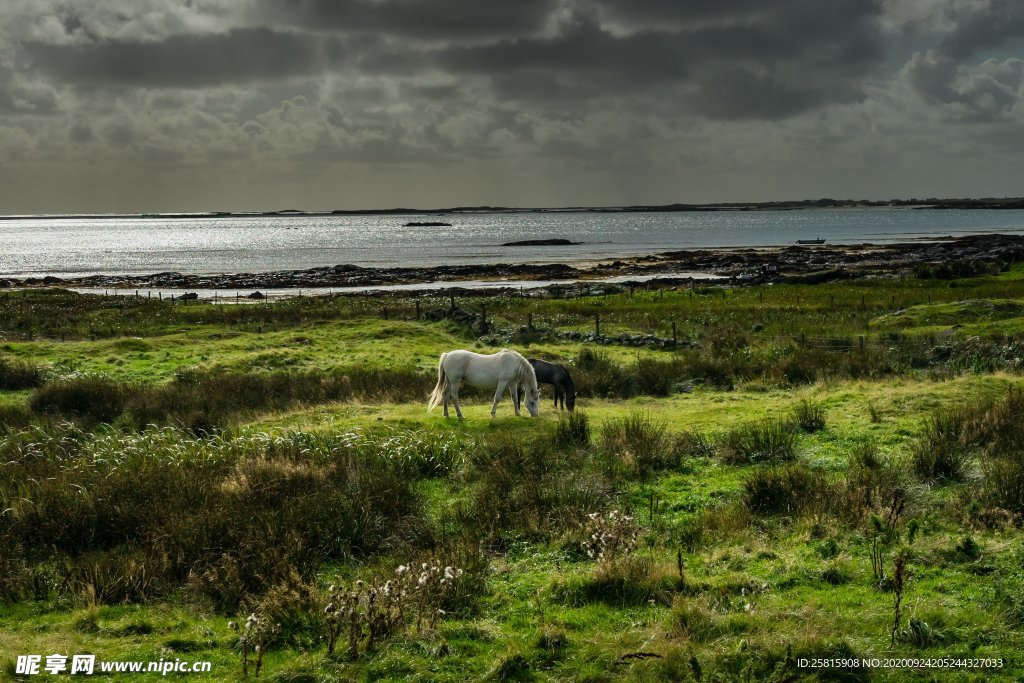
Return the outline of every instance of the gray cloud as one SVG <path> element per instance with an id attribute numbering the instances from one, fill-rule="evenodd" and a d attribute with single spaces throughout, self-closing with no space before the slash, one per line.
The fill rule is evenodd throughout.
<path id="1" fill-rule="evenodd" d="M 56 80 L 77 85 L 111 84 L 146 87 L 190 88 L 277 79 L 318 72 L 324 68 L 327 57 L 325 41 L 293 32 L 284 32 L 267 28 L 245 28 L 232 30 L 222 34 L 188 34 L 171 36 L 159 41 L 106 40 L 99 42 L 60 44 L 29 42 L 23 45 L 23 58 L 31 69 Z M 340 59 L 344 52 L 335 44 L 330 44 L 332 61 Z"/>
<path id="2" fill-rule="evenodd" d="M 978 3 L 957 4 L 948 10 L 947 17 L 954 27 L 938 46 L 938 51 L 949 58 L 959 61 L 972 57 L 978 52 L 995 49 L 1014 39 L 1024 37 L 1024 6 L 1017 0 L 988 0 Z"/>
<path id="3" fill-rule="evenodd" d="M 518 0 L 506 2 L 491 2 L 476 0 L 344 0 L 258 0 L 252 12 L 261 19 L 289 24 L 318 31 L 377 32 L 427 39 L 456 38 L 469 39 L 536 32 L 541 29 L 558 3 L 554 0 Z"/>
<path id="4" fill-rule="evenodd" d="M 66 201 L 68 210 L 119 210 L 118 201 L 138 202 L 138 210 L 194 209 L 200 201 L 221 210 L 229 202 L 316 206 L 475 203 L 605 203 L 892 194 L 943 194 L 941 183 L 996 192 L 1014 177 L 1015 147 L 998 141 L 1024 138 L 1024 64 L 1017 53 L 1024 39 L 1024 11 L 1013 0 L 562 0 L 273 0 L 8 0 L 0 5 L 0 170 L 6 191 L 0 212 L 33 209 L 11 203 Z M 337 194 L 341 176 L 355 198 L 345 203 Z M 165 192 L 173 205 L 152 206 Z M 160 185 L 146 189 L 146 179 L 160 177 Z"/>

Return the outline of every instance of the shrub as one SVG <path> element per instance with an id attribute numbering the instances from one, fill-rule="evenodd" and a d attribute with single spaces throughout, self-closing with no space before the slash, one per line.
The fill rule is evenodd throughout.
<path id="1" fill-rule="evenodd" d="M 33 412 L 55 414 L 67 417 L 78 417 L 90 422 L 111 422 L 121 414 L 134 387 L 105 376 L 91 375 L 80 375 L 45 384 L 34 391 L 29 400 L 29 405 Z"/>
<path id="2" fill-rule="evenodd" d="M 403 462 L 353 447 L 348 438 L 298 435 L 197 438 L 172 429 L 151 429 L 139 434 L 107 433 L 88 435 L 66 425 L 20 431 L 0 441 L 0 457 L 13 462 L 0 479 L 0 497 L 8 511 L 0 519 L 0 542 L 28 563 L 67 559 L 75 585 L 98 601 L 141 601 L 188 582 L 222 611 L 234 611 L 247 596 L 260 595 L 296 573 L 307 580 L 322 562 L 358 553 L 369 555 L 396 544 L 423 543 L 427 537 L 419 498 Z"/>
<path id="3" fill-rule="evenodd" d="M 1024 408 L 1024 391 L 1012 388 L 1006 398 L 997 402 L 986 399 L 938 411 L 926 421 L 922 435 L 912 448 L 912 455 L 915 472 L 925 481 L 957 480 L 963 478 L 969 465 L 977 455 L 984 454 L 997 458 L 1015 451 L 1024 440 L 1024 421 L 1019 420 Z"/>
<path id="4" fill-rule="evenodd" d="M 981 498 L 989 507 L 1002 509 L 1019 516 L 1024 514 L 1024 446 L 1020 449 L 994 458 L 985 464 L 983 471 L 983 480 L 981 486 Z"/>
<path id="5" fill-rule="evenodd" d="M 877 453 L 877 448 L 872 441 L 859 447 L 851 457 L 851 463 L 846 475 L 837 482 L 838 494 L 832 501 L 832 510 L 837 516 L 856 523 L 871 514 L 886 514 L 893 506 L 893 502 L 906 499 L 908 489 L 906 472 L 892 462 L 880 459 Z"/>
<path id="6" fill-rule="evenodd" d="M 796 455 L 797 434 L 792 422 L 776 420 L 765 420 L 758 423 L 753 423 L 739 426 L 729 431 L 724 435 L 721 446 L 723 460 L 730 464 L 747 464 L 759 462 L 781 462 L 794 459 Z"/>
<path id="7" fill-rule="evenodd" d="M 575 357 L 573 377 L 578 396 L 605 397 L 621 397 L 633 395 L 632 382 L 628 380 L 627 373 L 604 352 L 594 350 L 585 346 Z"/>
<path id="8" fill-rule="evenodd" d="M 686 430 L 676 435 L 674 450 L 682 455 L 692 457 L 712 457 L 716 451 L 716 445 L 713 438 L 706 435 L 695 430 Z"/>
<path id="9" fill-rule="evenodd" d="M 613 461 L 618 461 L 635 472 L 640 478 L 647 478 L 653 471 L 677 467 L 680 461 L 680 453 L 676 450 L 674 441 L 664 421 L 651 418 L 648 414 L 641 412 L 633 412 L 626 416 L 606 422 L 601 429 L 601 448 L 605 455 Z"/>
<path id="10" fill-rule="evenodd" d="M 36 388 L 42 384 L 43 374 L 40 368 L 20 360 L 11 359 L 0 357 L 0 390 L 18 390 Z"/>
<path id="11" fill-rule="evenodd" d="M 682 596 L 676 596 L 673 600 L 670 617 L 671 628 L 673 632 L 695 642 L 706 642 L 722 634 L 722 630 L 708 609 L 694 599 Z"/>
<path id="12" fill-rule="evenodd" d="M 742 499 L 745 506 L 751 513 L 763 515 L 788 514 L 797 515 L 809 512 L 826 510 L 834 492 L 831 484 L 823 473 L 812 470 L 802 463 L 767 467 L 756 470 L 744 481 Z"/>
<path id="13" fill-rule="evenodd" d="M 33 413 L 26 405 L 19 403 L 0 403 L 0 433 L 6 432 L 27 427 L 32 421 L 33 417 Z"/>
<path id="14" fill-rule="evenodd" d="M 556 450 L 550 438 L 526 441 L 502 439 L 495 443 L 481 440 L 470 451 L 470 467 L 467 477 L 473 484 L 469 509 L 459 514 L 464 517 L 458 521 L 471 533 L 493 538 L 507 531 L 517 531 L 536 538 L 549 538 L 554 534 L 577 526 L 583 519 L 585 510 L 601 509 L 606 506 L 610 493 L 607 485 L 601 478 L 579 472 L 583 464 L 582 455 L 574 450 L 563 452 Z"/>
<path id="15" fill-rule="evenodd" d="M 556 445 L 563 447 L 584 447 L 589 445 L 591 435 L 588 415 L 580 409 L 571 413 L 560 415 L 554 438 Z"/>
<path id="16" fill-rule="evenodd" d="M 797 426 L 805 432 L 810 433 L 816 432 L 824 429 L 826 423 L 825 412 L 823 408 L 818 404 L 813 403 L 807 400 L 803 400 L 794 408 L 794 418 Z"/>

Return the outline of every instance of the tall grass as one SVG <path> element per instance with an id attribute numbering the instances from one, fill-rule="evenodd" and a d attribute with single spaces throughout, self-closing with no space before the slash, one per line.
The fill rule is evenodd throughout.
<path id="1" fill-rule="evenodd" d="M 77 375 L 46 384 L 36 389 L 28 401 L 34 413 L 57 415 L 90 423 L 113 422 L 122 416 L 138 429 L 150 424 L 178 424 L 197 432 L 215 430 L 248 413 L 292 407 L 296 405 L 356 399 L 380 401 L 404 401 L 422 398 L 427 395 L 434 382 L 427 374 L 399 369 L 356 368 L 345 372 L 327 373 L 316 371 L 284 371 L 260 373 L 190 370 L 179 372 L 171 381 L 155 385 L 119 381 L 105 376 Z"/>
<path id="2" fill-rule="evenodd" d="M 1024 391 L 1012 388 L 1005 398 L 999 401 L 983 399 L 937 411 L 926 420 L 921 436 L 912 447 L 912 461 L 916 474 L 925 481 L 958 480 L 964 478 L 971 463 L 978 457 L 997 458 L 1014 453 L 1024 441 L 1024 422 L 1019 418 L 1024 412 Z"/>
<path id="3" fill-rule="evenodd" d="M 410 465 L 407 457 L 363 444 L 357 435 L 318 436 L 303 434 L 197 437 L 171 429 L 149 429 L 137 434 L 109 432 L 92 435 L 68 425 L 15 433 L 0 443 L 0 454 L 9 464 L 0 480 L 0 502 L 7 512 L 0 520 L 0 543 L 27 564 L 57 561 L 68 566 L 65 582 L 72 592 L 102 602 L 137 601 L 165 593 L 186 582 L 221 609 L 231 612 L 248 595 L 259 594 L 294 572 L 307 578 L 326 560 L 376 552 L 403 543 L 422 543 L 429 535 L 413 484 L 419 465 Z"/>
<path id="4" fill-rule="evenodd" d="M 793 423 L 787 420 L 769 420 L 737 426 L 725 433 L 721 439 L 720 450 L 723 461 L 729 464 L 748 464 L 760 462 L 782 462 L 792 460 L 796 457 L 797 433 Z"/>
<path id="5" fill-rule="evenodd" d="M 615 470 L 620 466 L 629 470 L 641 479 L 649 477 L 654 471 L 678 467 L 682 455 L 676 447 L 676 442 L 663 420 L 658 420 L 643 412 L 633 412 L 623 417 L 607 421 L 602 425 L 600 433 L 600 451 L 606 463 L 615 463 Z"/>
<path id="6" fill-rule="evenodd" d="M 43 370 L 37 366 L 20 360 L 0 356 L 0 390 L 17 390 L 34 388 L 43 383 Z"/>

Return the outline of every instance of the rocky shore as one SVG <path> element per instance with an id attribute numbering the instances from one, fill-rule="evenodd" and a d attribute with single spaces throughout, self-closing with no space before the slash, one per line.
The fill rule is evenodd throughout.
<path id="1" fill-rule="evenodd" d="M 352 265 L 340 265 L 289 271 L 200 275 L 166 272 L 140 276 L 98 275 L 73 278 L 0 278 L 0 287 L 29 287 L 223 289 L 229 290 L 330 287 L 367 287 L 434 282 L 456 283 L 460 281 L 517 279 L 522 280 L 586 280 L 627 276 L 677 278 L 683 273 L 700 273 L 726 277 L 736 284 L 779 282 L 817 282 L 871 276 L 895 275 L 930 268 L 933 277 L 955 277 L 997 270 L 1024 258 L 1024 235 L 988 234 L 895 244 L 825 245 L 758 248 L 702 249 L 668 252 L 577 267 L 561 263 L 545 264 L 496 264 L 401 268 L 369 268 Z"/>

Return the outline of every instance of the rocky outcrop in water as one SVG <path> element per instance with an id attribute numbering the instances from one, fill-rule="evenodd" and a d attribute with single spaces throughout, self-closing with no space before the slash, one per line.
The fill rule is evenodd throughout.
<path id="1" fill-rule="evenodd" d="M 588 289 L 612 289 L 607 283 L 586 283 L 586 278 L 657 276 L 663 285 L 684 285 L 691 282 L 679 273 L 704 273 L 727 277 L 732 284 L 797 281 L 810 283 L 841 279 L 909 273 L 923 265 L 972 264 L 1000 268 L 1024 259 L 1024 236 L 992 234 L 884 245 L 865 244 L 723 249 L 699 249 L 667 252 L 638 258 L 621 259 L 584 268 L 563 264 L 491 264 L 402 268 L 368 268 L 346 264 L 309 269 L 254 273 L 200 275 L 167 272 L 140 276 L 99 275 L 64 279 L 54 277 L 21 279 L 5 278 L 9 286 L 62 286 L 108 288 L 214 289 L 248 291 L 281 288 L 336 287 L 372 287 L 388 285 L 439 282 L 454 285 L 467 280 L 489 280 L 500 286 L 502 279 L 537 280 L 583 280 L 573 287 Z M 949 268 L 952 276 L 963 276 L 957 268 Z"/>

